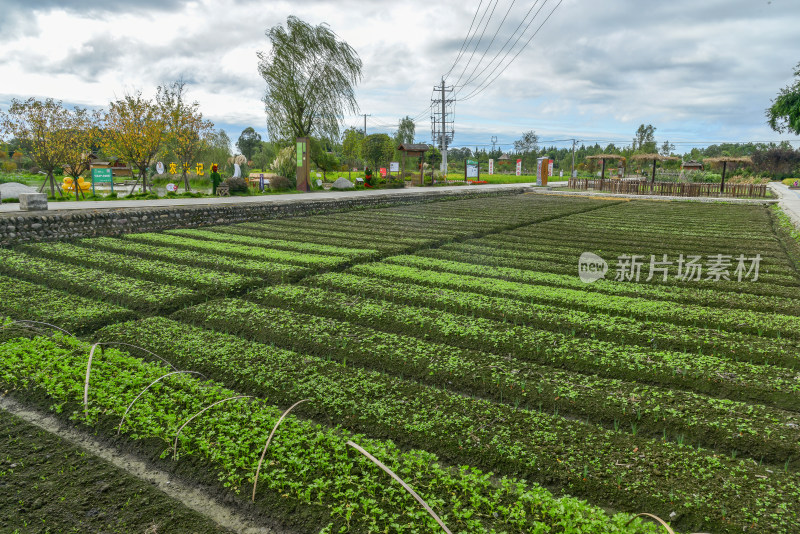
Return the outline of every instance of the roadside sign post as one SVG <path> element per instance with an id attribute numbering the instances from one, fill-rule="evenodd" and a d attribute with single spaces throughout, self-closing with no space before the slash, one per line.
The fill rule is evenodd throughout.
<path id="1" fill-rule="evenodd" d="M 310 141 L 308 137 L 298 137 L 296 141 L 297 170 L 296 181 L 297 190 L 306 192 L 310 191 L 310 174 L 309 151 Z"/>
<path id="2" fill-rule="evenodd" d="M 465 181 L 472 179 L 478 180 L 480 174 L 478 161 L 474 160 L 470 160 L 468 159 L 465 164 Z"/>
<path id="3" fill-rule="evenodd" d="M 93 195 L 96 195 L 95 190 L 95 183 L 110 183 L 111 187 L 111 192 L 113 195 L 114 191 L 113 174 L 112 169 L 108 168 L 95 168 L 91 170 L 92 184 L 92 191 Z"/>

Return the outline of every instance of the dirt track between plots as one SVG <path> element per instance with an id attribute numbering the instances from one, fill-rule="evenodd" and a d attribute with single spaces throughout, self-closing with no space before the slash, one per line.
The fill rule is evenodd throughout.
<path id="1" fill-rule="evenodd" d="M 277 534 L 277 532 L 264 526 L 256 525 L 233 510 L 219 503 L 216 499 L 202 491 L 177 479 L 169 474 L 153 467 L 136 457 L 103 444 L 81 432 L 67 427 L 56 418 L 25 406 L 10 398 L 0 396 L 0 408 L 44 430 L 60 437 L 142 480 L 153 484 L 170 497 L 182 503 L 191 509 L 209 518 L 221 526 L 243 534 Z"/>

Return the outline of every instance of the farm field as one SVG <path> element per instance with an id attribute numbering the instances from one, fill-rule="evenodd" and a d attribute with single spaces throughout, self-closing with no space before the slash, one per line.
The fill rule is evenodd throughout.
<path id="1" fill-rule="evenodd" d="M 765 206 L 629 201 L 517 194 L 203 228 L 29 245 L 0 250 L 0 317 L 49 322 L 77 336 L 8 324 L 0 335 L 0 386 L 20 402 L 40 407 L 144 456 L 182 478 L 213 485 L 221 496 L 253 515 L 280 522 L 290 532 L 434 532 L 442 529 L 415 499 L 347 442 L 357 444 L 391 468 L 428 503 L 452 532 L 664 532 L 632 516 L 643 511 L 659 515 L 680 532 L 799 532 L 800 498 L 800 244 L 789 236 L 774 210 Z M 588 283 L 578 276 L 579 259 L 586 252 L 607 263 L 606 277 Z M 252 490 L 264 444 L 284 411 L 302 399 L 277 429 Z M 95 351 L 88 390 L 84 376 L 93 342 L 124 344 Z"/>

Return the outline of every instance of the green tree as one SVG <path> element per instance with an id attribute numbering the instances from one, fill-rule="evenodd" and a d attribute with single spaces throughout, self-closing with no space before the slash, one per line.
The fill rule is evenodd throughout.
<path id="1" fill-rule="evenodd" d="M 519 140 L 514 141 L 514 149 L 521 157 L 523 164 L 527 169 L 532 167 L 539 150 L 539 136 L 532 130 L 524 133 Z"/>
<path id="2" fill-rule="evenodd" d="M 772 105 L 766 111 L 768 123 L 773 130 L 780 133 L 789 132 L 800 136 L 800 63 L 798 63 L 794 72 L 796 79 L 793 84 L 781 89 L 777 97 L 772 101 Z"/>
<path id="3" fill-rule="evenodd" d="M 327 180 L 326 173 L 333 171 L 340 165 L 339 161 L 329 149 L 331 148 L 330 143 L 325 140 L 319 140 L 315 138 L 311 138 L 311 152 L 310 156 L 311 160 L 323 173 L 323 179 Z"/>
<path id="4" fill-rule="evenodd" d="M 350 179 L 350 173 L 353 166 L 356 165 L 357 161 L 363 157 L 362 153 L 364 134 L 362 130 L 354 128 L 349 128 L 344 133 L 342 145 L 342 156 L 346 159 L 348 166 L 348 176 Z"/>
<path id="5" fill-rule="evenodd" d="M 200 155 L 199 159 L 205 162 L 209 163 L 208 168 L 217 163 L 221 169 L 226 164 L 231 154 L 231 140 L 223 128 L 219 130 L 212 130 L 206 137 L 204 145 Z"/>
<path id="6" fill-rule="evenodd" d="M 397 131 L 394 138 L 397 145 L 404 144 L 411 144 L 414 142 L 415 130 L 415 124 L 412 118 L 408 116 L 400 119 Z"/>
<path id="7" fill-rule="evenodd" d="M 659 150 L 660 150 L 661 155 L 666 156 L 670 156 L 675 149 L 675 145 L 671 143 L 667 140 L 661 146 Z"/>
<path id="8" fill-rule="evenodd" d="M 632 147 L 635 152 L 642 153 L 653 153 L 657 152 L 656 147 L 656 143 L 654 135 L 656 128 L 649 124 L 646 126 L 642 123 L 638 128 L 633 140 Z"/>
<path id="9" fill-rule="evenodd" d="M 41 101 L 29 97 L 25 102 L 13 98 L 7 114 L 0 114 L 0 123 L 4 132 L 8 132 L 24 146 L 29 157 L 42 170 L 46 172 L 50 186 L 51 196 L 55 197 L 55 186 L 54 175 L 55 169 L 63 165 L 69 149 L 74 117 L 60 102 L 52 99 Z"/>
<path id="10" fill-rule="evenodd" d="M 109 155 L 123 160 L 133 167 L 137 167 L 143 186 L 143 190 L 147 190 L 147 169 L 161 148 L 168 125 L 160 106 L 151 100 L 142 98 L 141 93 L 136 93 L 110 103 L 109 110 L 104 116 L 102 141 L 103 147 Z"/>
<path id="11" fill-rule="evenodd" d="M 237 146 L 242 154 L 246 157 L 248 161 L 252 160 L 254 154 L 261 144 L 261 136 L 252 127 L 248 127 L 243 130 L 238 139 Z"/>
<path id="12" fill-rule="evenodd" d="M 264 99 L 267 117 L 267 128 L 272 141 L 314 135 L 320 137 L 339 138 L 339 125 L 346 110 L 355 114 L 358 110 L 354 88 L 361 78 L 362 63 L 354 49 L 345 42 L 338 40 L 336 34 L 326 25 L 313 26 L 291 15 L 287 20 L 286 28 L 278 24 L 265 32 L 273 48 L 267 53 L 259 52 L 259 70 L 267 85 Z"/>
<path id="13" fill-rule="evenodd" d="M 377 168 L 380 163 L 388 162 L 393 154 L 394 148 L 394 144 L 391 138 L 386 134 L 373 134 L 365 137 L 363 141 L 363 157 L 368 163 L 372 165 L 373 170 Z"/>
<path id="14" fill-rule="evenodd" d="M 261 141 L 255 149 L 252 158 L 253 164 L 256 168 L 264 170 L 268 168 L 277 155 L 277 149 L 273 143 Z"/>
<path id="15" fill-rule="evenodd" d="M 80 176 L 90 169 L 93 146 L 99 134 L 100 112 L 89 113 L 86 109 L 76 107 L 71 114 L 70 135 L 68 139 L 63 161 L 65 173 L 72 177 L 75 185 L 75 197 L 78 201 L 79 189 L 77 185 Z"/>

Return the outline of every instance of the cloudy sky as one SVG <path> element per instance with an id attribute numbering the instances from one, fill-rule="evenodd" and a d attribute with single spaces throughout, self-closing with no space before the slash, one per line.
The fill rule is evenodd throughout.
<path id="1" fill-rule="evenodd" d="M 417 117 L 417 140 L 430 141 L 429 101 L 433 87 L 448 71 L 447 85 L 456 85 L 455 146 L 486 145 L 496 135 L 500 145 L 514 141 L 523 131 L 535 129 L 543 140 L 576 139 L 629 144 L 639 123 L 654 124 L 658 142 L 668 139 L 682 148 L 717 141 L 754 141 L 788 139 L 800 147 L 798 136 L 780 136 L 765 125 L 764 111 L 781 87 L 788 85 L 800 57 L 800 0 L 561 0 L 403 0 L 274 1 L 92 0 L 0 0 L 0 108 L 5 109 L 12 98 L 51 97 L 72 105 L 103 107 L 112 99 L 137 90 L 152 97 L 157 86 L 181 77 L 189 83 L 189 96 L 199 101 L 204 114 L 236 139 L 243 128 L 251 125 L 266 138 L 263 104 L 264 83 L 257 70 L 257 52 L 270 50 L 264 31 L 294 15 L 312 24 L 326 23 L 355 49 L 364 63 L 364 77 L 356 92 L 360 108 L 368 117 L 368 133 L 390 132 L 401 116 Z M 363 125 L 363 118 L 347 117 L 345 125 Z"/>

